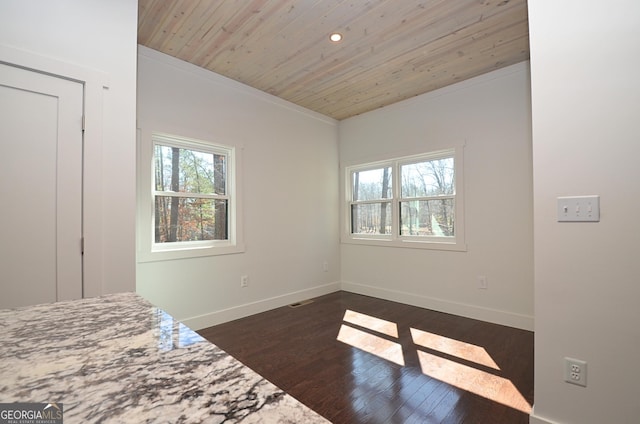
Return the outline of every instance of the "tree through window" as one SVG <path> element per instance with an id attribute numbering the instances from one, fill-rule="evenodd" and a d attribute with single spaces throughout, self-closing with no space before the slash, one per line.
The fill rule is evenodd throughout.
<path id="1" fill-rule="evenodd" d="M 347 168 L 347 207 L 349 216 L 347 240 L 360 242 L 388 240 L 393 243 L 412 242 L 457 244 L 456 250 L 463 249 L 461 232 L 460 216 L 462 212 L 460 191 L 456 189 L 461 186 L 461 168 L 456 165 L 462 154 L 457 148 L 415 156 L 392 159 L 375 163 L 352 166 Z"/>
<path id="2" fill-rule="evenodd" d="M 168 243 L 213 240 L 228 240 L 228 231 L 229 195 L 227 185 L 229 152 L 223 149 L 213 147 L 208 149 L 202 146 L 193 147 L 174 143 L 166 139 L 156 139 L 154 145 L 154 243 Z"/>
<path id="3" fill-rule="evenodd" d="M 400 170 L 401 179 L 400 220 L 400 235 L 449 237 L 455 235 L 455 173 L 453 157 L 444 158 L 401 165 Z"/>

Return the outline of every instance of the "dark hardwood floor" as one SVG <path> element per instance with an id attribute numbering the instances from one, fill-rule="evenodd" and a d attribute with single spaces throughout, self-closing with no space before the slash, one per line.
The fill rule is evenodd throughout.
<path id="1" fill-rule="evenodd" d="M 294 397 L 334 423 L 457 423 L 508 424 L 529 423 L 528 413 L 533 402 L 533 332 L 521 330 L 346 292 L 337 292 L 314 299 L 312 303 L 295 308 L 284 307 L 199 331 L 201 335 L 223 349 Z"/>

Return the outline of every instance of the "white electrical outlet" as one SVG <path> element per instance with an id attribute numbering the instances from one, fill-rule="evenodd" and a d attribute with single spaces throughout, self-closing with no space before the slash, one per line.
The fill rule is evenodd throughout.
<path id="1" fill-rule="evenodd" d="M 329 270 L 329 266 L 328 261 L 324 261 L 322 266 L 323 268 L 323 272 L 328 272 Z"/>
<path id="2" fill-rule="evenodd" d="M 565 357 L 564 378 L 566 382 L 577 385 L 581 386 L 586 387 L 587 383 L 587 363 L 584 361 L 572 358 Z"/>
<path id="3" fill-rule="evenodd" d="M 243 275 L 242 277 L 241 275 L 241 280 L 240 284 L 242 288 L 248 287 L 249 281 L 249 279 L 247 275 Z"/>

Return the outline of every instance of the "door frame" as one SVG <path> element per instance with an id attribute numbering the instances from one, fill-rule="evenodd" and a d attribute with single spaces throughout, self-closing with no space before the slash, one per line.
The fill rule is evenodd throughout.
<path id="1" fill-rule="evenodd" d="M 81 83 L 84 87 L 83 111 L 84 117 L 83 151 L 82 221 L 82 228 L 84 240 L 82 280 L 83 297 L 92 297 L 101 295 L 103 290 L 102 231 L 103 210 L 102 197 L 102 158 L 103 108 L 105 93 L 109 88 L 109 79 L 107 73 L 58 60 L 54 58 L 0 44 L 0 63 L 18 67 Z"/>

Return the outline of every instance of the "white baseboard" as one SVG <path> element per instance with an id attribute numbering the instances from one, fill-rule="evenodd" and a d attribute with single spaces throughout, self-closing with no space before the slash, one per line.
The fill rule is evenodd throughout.
<path id="1" fill-rule="evenodd" d="M 308 289 L 269 298 L 209 313 L 179 320 L 193 330 L 198 330 L 226 322 L 263 312 L 307 299 L 324 295 L 341 290 L 339 281 Z"/>
<path id="2" fill-rule="evenodd" d="M 534 330 L 534 317 L 526 315 L 509 312 L 449 301 L 441 299 L 377 287 L 342 281 L 341 286 L 342 290 L 398 302 L 410 305 L 471 318 L 507 326 L 532 331 Z"/>
<path id="3" fill-rule="evenodd" d="M 535 415 L 535 404 L 533 408 L 530 415 L 529 424 L 560 424 L 554 421 L 551 421 Z"/>
<path id="4" fill-rule="evenodd" d="M 197 330 L 270 310 L 296 302 L 342 290 L 438 311 L 522 329 L 533 331 L 534 327 L 534 320 L 532 316 L 518 314 L 466 304 L 453 302 L 415 294 L 349 282 L 334 282 L 325 285 L 273 297 L 197 316 L 179 320 L 192 329 Z M 546 424 L 543 420 L 540 424 Z"/>

